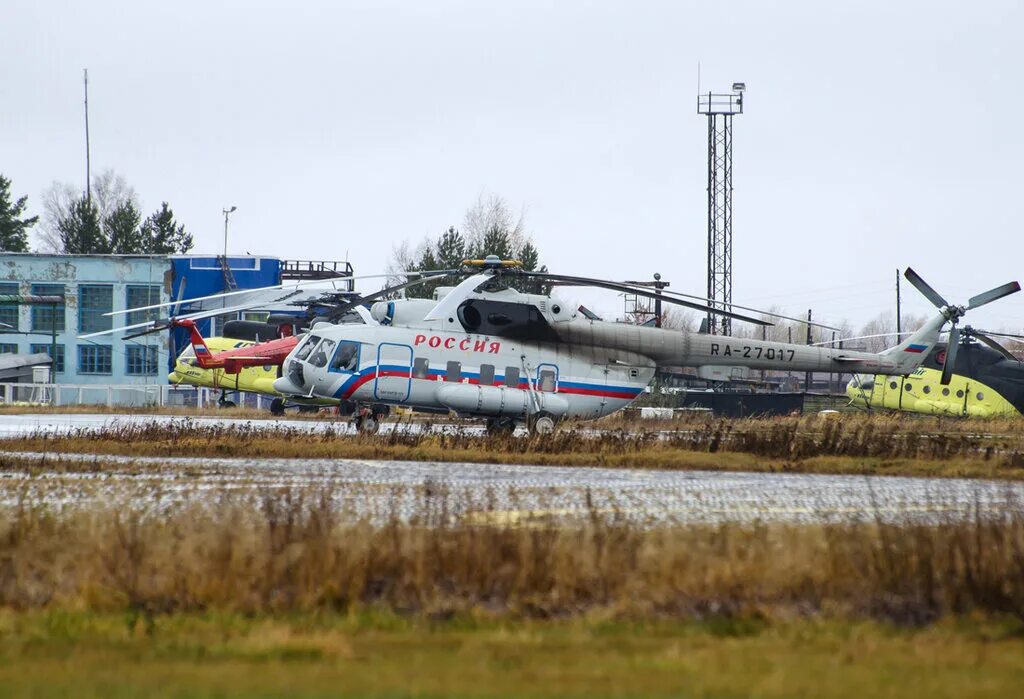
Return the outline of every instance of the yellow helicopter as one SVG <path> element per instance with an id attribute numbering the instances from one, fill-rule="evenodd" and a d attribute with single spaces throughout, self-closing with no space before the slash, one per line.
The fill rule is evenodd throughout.
<path id="1" fill-rule="evenodd" d="M 1024 414 L 1024 364 L 990 336 L 1018 338 L 1022 336 L 976 330 L 968 326 L 961 331 L 957 349 L 950 352 L 951 343 L 937 343 L 920 366 L 907 376 L 855 375 L 846 388 L 852 405 L 868 409 L 886 409 L 924 414 L 972 417 L 1018 417 Z"/>

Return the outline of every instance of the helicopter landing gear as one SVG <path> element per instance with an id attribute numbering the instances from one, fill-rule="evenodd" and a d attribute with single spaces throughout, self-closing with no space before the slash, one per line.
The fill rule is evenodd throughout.
<path id="1" fill-rule="evenodd" d="M 541 436 L 549 435 L 555 432 L 556 426 L 555 418 L 551 414 L 544 412 L 540 412 L 530 418 L 528 424 L 529 430 L 532 435 Z"/>
<path id="2" fill-rule="evenodd" d="M 375 434 L 379 429 L 379 422 L 374 414 L 368 414 L 370 415 L 356 417 L 354 420 L 354 424 L 358 432 L 362 434 Z"/>
<path id="3" fill-rule="evenodd" d="M 360 434 L 375 434 L 379 430 L 381 418 L 385 415 L 375 411 L 371 408 L 358 408 L 354 414 L 353 423 Z"/>
<path id="4" fill-rule="evenodd" d="M 284 415 L 285 411 L 285 402 L 283 398 L 276 398 L 271 401 L 270 410 L 271 414 L 276 416 L 280 416 Z"/>
<path id="5" fill-rule="evenodd" d="M 219 398 L 217 404 L 219 408 L 223 409 L 227 409 L 236 408 L 237 406 L 236 402 L 227 399 L 227 391 L 222 390 Z"/>
<path id="6" fill-rule="evenodd" d="M 489 436 L 510 436 L 514 433 L 516 426 L 515 420 L 511 418 L 491 418 L 486 421 L 486 431 Z"/>

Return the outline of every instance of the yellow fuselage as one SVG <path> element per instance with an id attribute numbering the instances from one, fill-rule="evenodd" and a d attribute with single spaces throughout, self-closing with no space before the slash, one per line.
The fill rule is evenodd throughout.
<path id="1" fill-rule="evenodd" d="M 186 384 L 195 386 L 251 392 L 274 396 L 280 396 L 273 388 L 273 383 L 277 376 L 277 367 L 273 365 L 252 367 L 248 367 L 235 374 L 225 373 L 223 369 L 205 369 L 192 364 L 195 360 L 195 354 L 191 346 L 181 353 L 173 370 L 168 377 L 171 384 Z M 220 352 L 254 345 L 254 342 L 220 337 L 206 338 L 206 344 L 211 352 Z"/>
<path id="2" fill-rule="evenodd" d="M 941 385 L 941 371 L 921 366 L 908 377 L 878 375 L 859 377 L 864 387 L 859 387 L 857 377 L 848 384 L 847 393 L 854 405 L 876 409 L 891 409 L 926 414 L 976 417 L 1017 416 L 1022 415 L 1016 408 L 993 388 L 975 379 L 954 374 L 948 386 Z"/>

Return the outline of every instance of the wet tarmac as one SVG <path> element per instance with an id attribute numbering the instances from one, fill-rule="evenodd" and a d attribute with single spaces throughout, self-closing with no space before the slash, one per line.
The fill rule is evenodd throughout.
<path id="1" fill-rule="evenodd" d="M 0 507 L 29 502 L 71 507 L 105 503 L 125 503 L 145 510 L 222 500 L 227 496 L 259 498 L 283 489 L 326 489 L 337 506 L 357 516 L 411 518 L 438 511 L 454 521 L 526 524 L 542 520 L 600 516 L 636 520 L 649 523 L 778 522 L 804 523 L 879 520 L 905 522 L 931 522 L 1018 512 L 1024 503 L 1024 484 L 981 480 L 825 475 L 676 471 L 401 461 L 225 458 L 126 457 L 14 453 L 0 473 Z"/>

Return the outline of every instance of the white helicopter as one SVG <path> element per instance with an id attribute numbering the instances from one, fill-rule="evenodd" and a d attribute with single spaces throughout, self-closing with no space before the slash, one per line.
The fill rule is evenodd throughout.
<path id="1" fill-rule="evenodd" d="M 776 342 L 741 339 L 603 321 L 552 296 L 521 293 L 505 286 L 516 281 L 597 287 L 656 297 L 656 293 L 619 282 L 522 270 L 517 263 L 490 256 L 484 260 L 467 260 L 461 270 L 444 270 L 399 286 L 404 287 L 453 275 L 468 277 L 437 300 L 407 300 L 375 303 L 370 314 L 376 324 L 355 325 L 316 324 L 289 355 L 273 388 L 286 395 L 337 399 L 357 403 L 355 423 L 362 431 L 375 432 L 384 406 L 401 405 L 455 411 L 458 415 L 486 418 L 489 432 L 509 431 L 522 422 L 535 434 L 551 433 L 560 419 L 596 419 L 625 407 L 644 391 L 658 367 L 724 365 L 761 369 L 903 375 L 913 372 L 936 342 L 943 327 L 972 309 L 1021 290 L 1015 281 L 971 298 L 967 306 L 943 305 L 936 316 L 898 346 L 878 354 Z M 662 290 L 661 300 L 706 311 L 708 307 L 678 297 L 685 295 Z M 768 322 L 715 308 L 715 313 L 763 325 Z M 906 273 L 919 289 L 932 289 L 909 268 Z"/>

